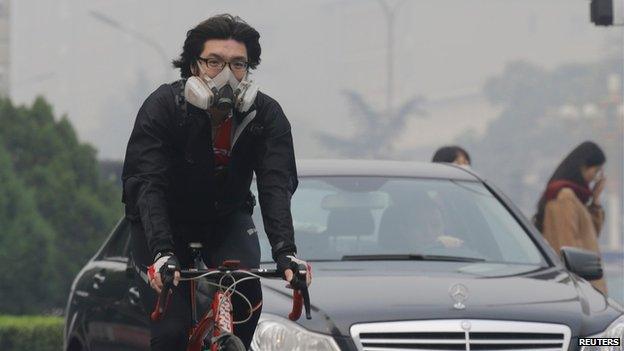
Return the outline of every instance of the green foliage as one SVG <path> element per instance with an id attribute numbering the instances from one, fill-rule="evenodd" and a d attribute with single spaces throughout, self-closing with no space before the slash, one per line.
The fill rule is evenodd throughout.
<path id="1" fill-rule="evenodd" d="M 38 213 L 32 190 L 26 187 L 12 170 L 9 155 L 4 149 L 0 149 L 0 234 L 0 259 L 3 263 L 0 267 L 0 276 L 4 282 L 0 286 L 0 310 L 6 313 L 19 313 L 23 311 L 38 310 L 46 306 L 42 298 L 48 293 L 41 279 L 50 276 L 45 263 L 51 260 L 51 245 L 53 241 L 53 230 L 44 219 Z"/>
<path id="2" fill-rule="evenodd" d="M 4 351 L 22 351 L 26 350 L 49 351 L 57 351 L 62 349 L 63 318 L 57 317 L 23 316 L 19 317 L 9 316 L 0 316 L 0 349 Z"/>
<path id="3" fill-rule="evenodd" d="M 95 149 L 87 144 L 81 143 L 67 118 L 55 119 L 50 105 L 42 98 L 38 98 L 31 107 L 14 107 L 9 100 L 0 100 L 0 233 L 0 260 L 11 263 L 0 270 L 6 284 L 0 285 L 0 313 L 32 313 L 61 308 L 66 300 L 73 277 L 89 258 L 121 215 L 120 193 L 114 182 L 101 180 Z"/>

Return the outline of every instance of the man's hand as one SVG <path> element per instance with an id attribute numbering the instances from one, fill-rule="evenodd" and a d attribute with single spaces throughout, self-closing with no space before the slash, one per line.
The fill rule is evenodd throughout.
<path id="1" fill-rule="evenodd" d="M 310 286 L 312 279 L 309 263 L 297 258 L 293 255 L 283 255 L 278 258 L 277 262 L 278 270 L 281 270 L 283 272 L 283 276 L 286 281 L 290 283 L 294 277 L 294 273 L 291 267 L 293 263 L 297 265 L 302 265 L 306 267 L 306 282 L 307 286 Z M 287 287 L 292 288 L 289 284 Z"/>
<path id="2" fill-rule="evenodd" d="M 173 272 L 173 283 L 175 287 L 179 284 L 180 276 L 180 266 L 176 257 L 172 254 L 170 255 L 165 255 L 157 259 L 152 266 L 149 267 L 148 272 L 149 281 L 152 288 L 160 294 L 162 290 L 163 286 L 163 275 L 170 274 Z"/>

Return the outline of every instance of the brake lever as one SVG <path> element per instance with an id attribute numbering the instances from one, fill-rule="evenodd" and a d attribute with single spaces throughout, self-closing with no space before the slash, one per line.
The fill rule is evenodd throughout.
<path id="1" fill-rule="evenodd" d="M 307 283 L 305 287 L 301 289 L 301 293 L 303 298 L 305 312 L 306 314 L 306 319 L 310 320 L 311 318 L 311 306 L 309 293 L 307 285 Z"/>

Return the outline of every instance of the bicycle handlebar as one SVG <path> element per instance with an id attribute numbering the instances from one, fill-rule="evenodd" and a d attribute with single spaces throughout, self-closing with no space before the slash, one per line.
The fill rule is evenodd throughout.
<path id="1" fill-rule="evenodd" d="M 289 285 L 294 289 L 293 296 L 293 304 L 292 309 L 288 316 L 290 320 L 295 321 L 300 318 L 302 311 L 302 305 L 305 309 L 306 315 L 306 319 L 311 319 L 311 309 L 310 298 L 306 278 L 309 267 L 294 264 L 291 268 L 295 274 Z M 200 279 L 206 275 L 215 273 L 228 274 L 234 276 L 240 275 L 245 276 L 258 276 L 264 278 L 282 278 L 282 273 L 275 269 L 268 269 L 260 268 L 244 270 L 227 267 L 221 267 L 214 269 L 186 270 L 181 270 L 180 274 L 182 278 L 193 279 Z M 161 319 L 167 308 L 171 297 L 173 285 L 173 274 L 162 274 L 163 283 L 163 287 L 154 310 L 151 315 L 151 319 L 154 321 Z"/>

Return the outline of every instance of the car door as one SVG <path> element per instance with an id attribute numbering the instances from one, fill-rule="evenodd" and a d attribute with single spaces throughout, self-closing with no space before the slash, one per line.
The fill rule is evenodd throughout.
<path id="1" fill-rule="evenodd" d="M 94 261 L 90 292 L 91 298 L 95 302 L 89 317 L 87 336 L 91 351 L 117 350 L 128 351 L 149 350 L 149 333 L 146 322 L 145 315 L 140 306 L 140 297 L 133 273 L 130 269 L 128 255 L 129 235 L 129 225 L 125 220 L 120 222 L 107 242 Z"/>

